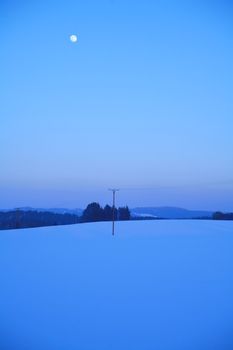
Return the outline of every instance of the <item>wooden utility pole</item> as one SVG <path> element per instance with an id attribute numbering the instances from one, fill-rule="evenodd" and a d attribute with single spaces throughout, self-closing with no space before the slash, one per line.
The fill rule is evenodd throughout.
<path id="1" fill-rule="evenodd" d="M 115 195 L 118 190 L 119 192 L 119 189 L 109 189 L 110 192 L 111 190 L 113 194 L 113 198 L 112 213 L 113 211 L 112 218 L 112 235 L 116 234 L 115 233 Z"/>
<path id="2" fill-rule="evenodd" d="M 15 211 L 15 226 L 17 229 L 20 228 L 20 208 L 16 208 Z"/>

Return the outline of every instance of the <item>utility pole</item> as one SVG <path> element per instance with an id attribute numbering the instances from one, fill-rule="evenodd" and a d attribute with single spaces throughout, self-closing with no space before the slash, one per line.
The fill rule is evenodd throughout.
<path id="1" fill-rule="evenodd" d="M 16 208 L 15 211 L 16 211 L 15 216 L 15 225 L 17 229 L 20 228 L 20 208 Z"/>
<path id="2" fill-rule="evenodd" d="M 109 191 L 112 191 L 113 195 L 113 202 L 112 209 L 113 213 L 112 220 L 112 235 L 114 235 L 115 231 L 115 195 L 118 190 L 119 192 L 119 189 L 109 189 Z"/>

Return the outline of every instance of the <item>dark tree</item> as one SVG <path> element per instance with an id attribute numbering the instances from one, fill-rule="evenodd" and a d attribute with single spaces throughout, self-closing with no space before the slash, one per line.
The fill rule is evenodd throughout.
<path id="1" fill-rule="evenodd" d="M 100 221 L 104 220 L 104 211 L 102 207 L 101 207 L 99 203 L 93 202 L 94 203 L 90 203 L 84 211 L 82 217 L 82 221 L 85 222 L 91 222 Z"/>
<path id="2" fill-rule="evenodd" d="M 114 211 L 114 218 L 115 222 L 117 220 L 119 220 L 119 213 L 117 208 L 115 206 Z M 112 213 L 112 217 L 111 220 L 113 217 L 113 211 Z"/>
<path id="3" fill-rule="evenodd" d="M 108 205 L 107 204 L 104 208 L 104 220 L 108 221 L 112 220 L 113 214 L 112 207 Z"/>
<path id="4" fill-rule="evenodd" d="M 213 215 L 213 220 L 233 220 L 233 213 L 229 213 L 215 212 Z"/>
<path id="5" fill-rule="evenodd" d="M 126 207 L 119 207 L 118 212 L 118 219 L 121 220 L 130 220 L 130 211 L 128 207 L 129 206 L 124 206 Z"/>
<path id="6" fill-rule="evenodd" d="M 223 216 L 223 213 L 221 212 L 215 212 L 213 215 L 213 219 L 216 220 L 221 220 Z"/>

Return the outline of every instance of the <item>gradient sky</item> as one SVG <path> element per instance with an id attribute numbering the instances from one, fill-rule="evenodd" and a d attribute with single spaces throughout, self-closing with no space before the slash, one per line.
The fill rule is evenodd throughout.
<path id="1" fill-rule="evenodd" d="M 121 0 L 89 1 L 65 0 L 60 2 L 47 0 L 29 1 L 0 1 L 1 62 L 0 69 L 1 80 L 0 87 L 2 99 L 0 107 L 1 132 L 0 143 L 0 208 L 7 208 L 21 206 L 58 207 L 83 207 L 90 201 L 108 202 L 112 196 L 106 189 L 115 186 L 122 189 L 118 195 L 118 204 L 128 204 L 132 206 L 173 205 L 196 209 L 233 210 L 233 6 L 231 1 L 137 1 Z M 78 34 L 79 42 L 75 44 L 69 41 L 70 34 Z"/>

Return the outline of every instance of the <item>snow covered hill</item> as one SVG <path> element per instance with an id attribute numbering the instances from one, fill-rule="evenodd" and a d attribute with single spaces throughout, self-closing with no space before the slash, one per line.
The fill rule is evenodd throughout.
<path id="1" fill-rule="evenodd" d="M 202 210 L 190 210 L 182 208 L 176 207 L 137 207 L 139 208 L 135 208 L 131 209 L 131 215 L 134 216 L 140 216 L 155 217 L 169 219 L 191 219 L 204 217 L 207 218 L 211 218 L 214 212 Z"/>
<path id="2" fill-rule="evenodd" d="M 116 235 L 111 237 L 111 223 L 95 223 L 56 227 L 4 231 L 0 231 L 0 348 L 4 350 L 170 350 L 231 350 L 233 346 L 233 222 L 179 220 L 181 221 L 133 221 L 116 223 Z"/>

